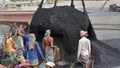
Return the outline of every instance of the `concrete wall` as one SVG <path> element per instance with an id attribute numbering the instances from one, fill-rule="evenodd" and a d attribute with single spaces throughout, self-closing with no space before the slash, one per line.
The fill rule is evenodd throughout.
<path id="1" fill-rule="evenodd" d="M 90 16 L 90 21 L 91 19 L 92 24 L 120 24 L 120 15 L 118 16 L 106 16 L 100 15 L 102 16 Z"/>
<path id="2" fill-rule="evenodd" d="M 120 39 L 120 14 L 116 15 L 113 15 L 117 13 L 110 13 L 112 14 L 104 15 L 91 15 L 89 16 L 94 29 L 98 39 L 101 40 L 105 40 L 116 39 Z"/>

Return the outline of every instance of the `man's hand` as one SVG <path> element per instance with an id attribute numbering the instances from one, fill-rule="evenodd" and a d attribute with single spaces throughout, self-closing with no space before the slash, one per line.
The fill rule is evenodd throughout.
<path id="1" fill-rule="evenodd" d="M 43 61 L 46 62 L 46 58 L 43 58 Z"/>
<path id="2" fill-rule="evenodd" d="M 77 57 L 77 62 L 81 62 L 82 61 L 78 58 L 80 57 Z"/>
<path id="3" fill-rule="evenodd" d="M 57 46 L 53 45 L 52 48 L 57 48 Z"/>
<path id="4" fill-rule="evenodd" d="M 90 61 L 91 60 L 91 56 L 89 56 Z"/>

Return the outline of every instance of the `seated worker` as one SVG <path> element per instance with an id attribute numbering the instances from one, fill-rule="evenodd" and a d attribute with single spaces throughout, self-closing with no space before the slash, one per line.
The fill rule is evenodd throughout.
<path id="1" fill-rule="evenodd" d="M 91 57 L 91 45 L 90 40 L 86 38 L 87 34 L 87 31 L 81 30 L 80 33 L 81 39 L 80 39 L 78 44 L 78 48 L 77 61 L 82 62 L 83 63 L 85 68 L 88 68 L 88 64 Z"/>
<path id="2" fill-rule="evenodd" d="M 45 36 L 42 41 L 43 50 L 45 50 L 46 66 L 48 66 L 45 68 L 54 68 L 55 64 L 54 61 L 54 57 L 53 48 L 55 48 L 57 47 L 53 45 L 53 41 L 54 41 L 52 37 L 50 35 L 51 31 L 50 33 L 50 30 L 46 30 Z"/>

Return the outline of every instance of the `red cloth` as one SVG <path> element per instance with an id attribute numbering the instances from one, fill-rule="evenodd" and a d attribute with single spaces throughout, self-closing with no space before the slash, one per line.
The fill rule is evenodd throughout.
<path id="1" fill-rule="evenodd" d="M 15 47 L 15 43 L 12 43 L 12 47 L 14 50 Z"/>

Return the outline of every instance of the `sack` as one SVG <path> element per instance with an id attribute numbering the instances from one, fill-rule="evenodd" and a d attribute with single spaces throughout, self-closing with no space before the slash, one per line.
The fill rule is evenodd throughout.
<path id="1" fill-rule="evenodd" d="M 60 60 L 60 49 L 59 48 L 55 48 L 54 51 L 54 58 L 55 62 L 56 60 Z"/>

